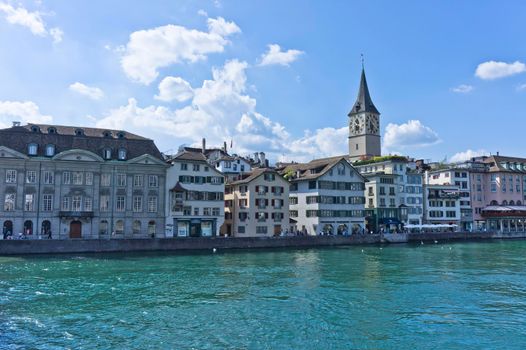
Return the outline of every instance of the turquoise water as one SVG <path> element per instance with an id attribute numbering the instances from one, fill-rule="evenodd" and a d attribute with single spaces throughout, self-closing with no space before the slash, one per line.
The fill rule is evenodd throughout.
<path id="1" fill-rule="evenodd" d="M 525 349 L 526 342 L 526 240 L 493 243 L 439 244 L 379 247 L 375 246 L 326 249 L 268 251 L 206 254 L 187 256 L 180 255 L 124 254 L 72 256 L 0 257 L 0 349 L 477 349 Z"/>

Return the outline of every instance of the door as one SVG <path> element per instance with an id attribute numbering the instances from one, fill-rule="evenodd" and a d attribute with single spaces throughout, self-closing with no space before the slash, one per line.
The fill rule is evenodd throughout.
<path id="1" fill-rule="evenodd" d="M 82 225 L 80 221 L 72 221 L 70 224 L 70 232 L 69 237 L 72 238 L 81 238 L 81 231 Z"/>

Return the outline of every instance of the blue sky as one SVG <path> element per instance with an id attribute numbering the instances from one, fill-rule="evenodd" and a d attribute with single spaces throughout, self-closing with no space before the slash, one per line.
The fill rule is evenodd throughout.
<path id="1" fill-rule="evenodd" d="M 381 113 L 384 153 L 403 153 L 418 158 L 459 160 L 469 155 L 499 151 L 503 154 L 526 156 L 521 142 L 526 121 L 526 48 L 524 44 L 526 3 L 522 1 L 310 1 L 155 1 L 141 2 L 119 1 L 0 1 L 0 126 L 8 126 L 12 120 L 123 129 L 155 139 L 161 151 L 175 151 L 182 144 L 199 144 L 203 136 L 211 146 L 233 141 L 234 152 L 245 154 L 263 150 L 273 159 L 300 160 L 347 153 L 347 114 L 355 99 L 359 81 L 361 52 L 365 55 L 365 66 L 372 98 Z"/>

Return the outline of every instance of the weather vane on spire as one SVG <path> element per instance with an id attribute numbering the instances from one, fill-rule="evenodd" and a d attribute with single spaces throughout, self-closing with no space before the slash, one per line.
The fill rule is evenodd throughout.
<path id="1" fill-rule="evenodd" d="M 364 69 L 364 56 L 362 52 L 361 57 L 362 69 Z"/>

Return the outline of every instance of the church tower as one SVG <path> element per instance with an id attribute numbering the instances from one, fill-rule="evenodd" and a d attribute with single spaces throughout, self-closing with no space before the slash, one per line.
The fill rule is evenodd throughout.
<path id="1" fill-rule="evenodd" d="M 350 160 L 354 161 L 381 155 L 380 119 L 380 114 L 374 105 L 371 99 L 368 88 L 364 69 L 362 66 L 361 80 L 358 95 L 352 109 L 349 113 L 349 135 L 348 139 L 349 145 L 349 152 Z"/>

